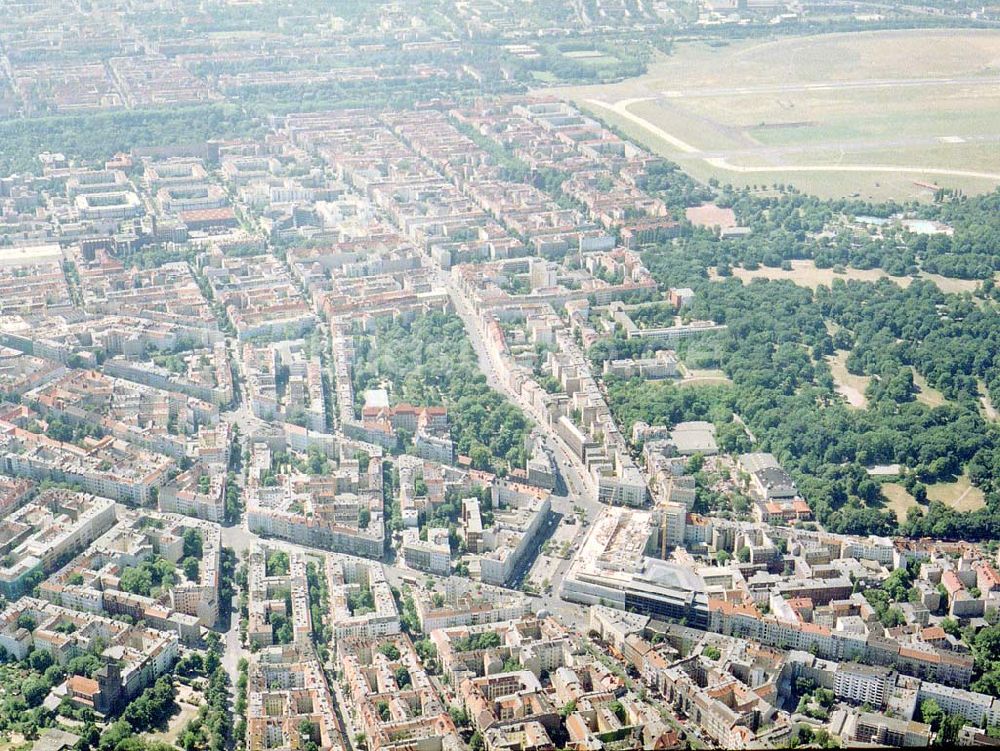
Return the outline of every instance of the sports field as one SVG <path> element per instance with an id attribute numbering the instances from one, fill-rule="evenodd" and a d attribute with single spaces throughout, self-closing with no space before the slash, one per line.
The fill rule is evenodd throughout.
<path id="1" fill-rule="evenodd" d="M 860 195 L 865 198 L 929 198 L 935 186 L 962 188 L 968 192 L 986 191 L 1000 185 L 1000 31 L 925 30 L 837 34 L 712 46 L 702 43 L 679 43 L 673 55 L 656 60 L 646 75 L 615 84 L 547 90 L 569 99 L 680 164 L 695 177 L 749 185 L 789 183 L 822 196 Z"/>

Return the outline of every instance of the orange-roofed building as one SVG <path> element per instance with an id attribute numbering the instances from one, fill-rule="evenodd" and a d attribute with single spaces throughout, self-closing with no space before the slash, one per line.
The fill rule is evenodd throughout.
<path id="1" fill-rule="evenodd" d="M 920 639 L 924 642 L 937 647 L 943 647 L 948 644 L 947 633 L 941 628 L 936 626 L 923 628 L 920 634 Z"/>
<path id="2" fill-rule="evenodd" d="M 796 498 L 792 503 L 792 507 L 796 515 L 796 518 L 802 520 L 806 520 L 811 518 L 812 514 L 811 510 L 807 503 L 802 498 Z"/>
<path id="3" fill-rule="evenodd" d="M 993 566 L 985 562 L 977 564 L 977 587 L 983 594 L 1000 590 L 1000 575 Z"/>
<path id="4" fill-rule="evenodd" d="M 100 685 L 95 679 L 73 674 L 66 682 L 67 698 L 76 705 L 93 709 L 98 709 L 102 703 Z"/>
<path id="5" fill-rule="evenodd" d="M 788 606 L 795 612 L 801 621 L 806 622 L 811 622 L 813 618 L 814 603 L 810 597 L 794 597 L 787 601 Z"/>
<path id="6" fill-rule="evenodd" d="M 950 599 L 952 597 L 957 593 L 964 590 L 965 588 L 955 571 L 950 570 L 943 573 L 941 581 L 947 592 Z"/>

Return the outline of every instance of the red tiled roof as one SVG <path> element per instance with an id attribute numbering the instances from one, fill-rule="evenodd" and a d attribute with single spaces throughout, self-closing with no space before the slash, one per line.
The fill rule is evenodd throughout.
<path id="1" fill-rule="evenodd" d="M 74 694 L 87 697 L 91 697 L 99 692 L 99 684 L 93 679 L 78 675 L 73 675 L 67 681 L 67 688 Z"/>

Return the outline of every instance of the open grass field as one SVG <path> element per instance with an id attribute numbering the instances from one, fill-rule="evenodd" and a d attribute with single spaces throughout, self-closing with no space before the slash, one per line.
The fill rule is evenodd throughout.
<path id="1" fill-rule="evenodd" d="M 722 370 L 714 369 L 687 369 L 684 377 L 676 382 L 678 386 L 721 385 L 731 385 L 732 381 Z"/>
<path id="2" fill-rule="evenodd" d="M 894 512 L 899 521 L 904 521 L 909 508 L 918 505 L 914 498 L 901 484 L 889 482 L 881 484 L 881 490 L 886 502 L 885 504 L 886 508 Z"/>
<path id="3" fill-rule="evenodd" d="M 974 511 L 985 506 L 984 492 L 972 485 L 967 475 L 963 475 L 954 482 L 950 483 L 939 483 L 928 486 L 928 499 L 938 501 L 958 511 Z"/>
<path id="4" fill-rule="evenodd" d="M 858 195 L 873 199 L 930 198 L 934 185 L 981 193 L 1000 184 L 1000 32 L 965 30 L 915 30 L 822 35 L 711 46 L 702 42 L 680 44 L 671 56 L 657 58 L 645 75 L 615 84 L 563 88 L 545 92 L 564 96 L 677 162 L 696 177 L 744 185 L 789 183 L 822 196 Z"/>
<path id="5" fill-rule="evenodd" d="M 925 378 L 914 370 L 913 372 L 914 382 L 917 389 L 916 400 L 932 408 L 941 406 L 947 403 L 946 397 L 939 391 L 928 384 Z"/>
<path id="6" fill-rule="evenodd" d="M 0 751 L 13 751 L 19 748 L 28 748 L 32 746 L 32 742 L 27 740 L 19 733 L 13 732 L 8 736 L 0 736 Z"/>
<path id="7" fill-rule="evenodd" d="M 604 65 L 618 63 L 618 59 L 599 50 L 571 50 L 560 53 L 565 57 L 581 63 L 587 63 L 595 65 Z"/>
<path id="8" fill-rule="evenodd" d="M 143 736 L 149 740 L 170 744 L 176 744 L 181 733 L 198 711 L 199 706 L 203 701 L 202 693 L 180 683 L 177 693 L 177 700 L 180 710 L 170 718 L 167 729 L 161 731 L 148 733 Z"/>
<path id="9" fill-rule="evenodd" d="M 988 390 L 984 382 L 980 379 L 978 386 L 983 413 L 987 419 L 994 421 L 1000 420 L 1000 416 L 988 392 Z"/>
<path id="10" fill-rule="evenodd" d="M 841 350 L 834 355 L 827 358 L 835 384 L 836 391 L 844 396 L 850 406 L 859 409 L 866 409 L 868 405 L 865 391 L 871 379 L 867 376 L 859 376 L 849 373 L 846 367 L 846 362 L 849 352 L 845 350 Z"/>
<path id="11" fill-rule="evenodd" d="M 985 500 L 982 491 L 971 484 L 967 476 L 963 475 L 954 482 L 929 485 L 927 489 L 929 500 L 938 501 L 960 512 L 974 511 L 985 506 Z M 901 522 L 910 508 L 919 505 L 912 495 L 900 483 L 888 482 L 880 485 L 886 508 L 893 511 Z"/>
<path id="12" fill-rule="evenodd" d="M 703 347 L 695 344 L 687 351 L 686 362 L 679 363 L 679 370 L 681 378 L 673 382 L 680 387 L 732 385 L 732 381 L 722 369 L 707 367 L 693 367 L 687 363 L 697 363 L 700 359 L 703 364 L 707 360 L 717 362 L 718 354 L 713 352 L 713 345 L 702 342 Z"/>
<path id="13" fill-rule="evenodd" d="M 891 276 L 881 269 L 870 269 L 866 270 L 849 268 L 840 273 L 830 268 L 825 269 L 817 268 L 812 260 L 792 260 L 790 270 L 773 267 L 760 267 L 754 270 L 749 270 L 738 267 L 732 269 L 733 275 L 745 283 L 757 278 L 780 280 L 789 280 L 801 286 L 815 289 L 819 286 L 832 286 L 834 279 L 875 282 L 882 278 L 886 278 L 904 287 L 909 285 L 913 278 L 908 276 L 898 277 Z M 921 272 L 920 277 L 934 282 L 943 292 L 952 293 L 972 292 L 977 288 L 979 281 L 949 278 L 934 274 Z"/>
<path id="14" fill-rule="evenodd" d="M 865 391 L 871 380 L 871 376 L 860 376 L 849 373 L 846 367 L 847 351 L 842 350 L 827 359 L 835 384 L 836 391 L 844 396 L 850 406 L 860 409 L 867 408 L 868 404 Z M 929 385 L 924 377 L 914 371 L 914 381 L 917 391 L 915 396 L 916 400 L 932 408 L 946 404 L 947 400 L 941 392 Z"/>

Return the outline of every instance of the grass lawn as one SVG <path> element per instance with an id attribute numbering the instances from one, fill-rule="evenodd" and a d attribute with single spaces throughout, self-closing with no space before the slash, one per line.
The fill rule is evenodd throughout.
<path id="1" fill-rule="evenodd" d="M 938 501 L 958 511 L 972 511 L 985 507 L 985 500 L 983 492 L 971 484 L 967 475 L 963 475 L 954 482 L 948 483 L 939 483 L 928 486 L 928 499 Z"/>
<path id="2" fill-rule="evenodd" d="M 835 384 L 836 391 L 845 397 L 851 407 L 862 409 L 867 408 L 868 404 L 865 391 L 871 379 L 867 376 L 860 376 L 848 373 L 845 362 L 850 352 L 842 350 L 827 358 Z"/>
<path id="3" fill-rule="evenodd" d="M 793 260 L 790 270 L 762 266 L 754 270 L 748 270 L 741 267 L 732 268 L 733 275 L 745 283 L 757 278 L 780 280 L 789 280 L 800 286 L 807 287 L 814 290 L 820 286 L 832 286 L 834 280 L 839 278 L 844 281 L 855 280 L 874 282 L 884 278 L 894 278 L 881 269 L 862 270 L 847 268 L 844 273 L 837 273 L 831 268 L 822 269 L 816 267 L 812 260 Z M 909 283 L 909 278 L 893 279 L 905 284 Z"/>
<path id="4" fill-rule="evenodd" d="M 881 484 L 881 490 L 886 502 L 886 508 L 893 511 L 899 521 L 905 520 L 908 509 L 918 505 L 916 501 L 910 493 L 899 483 L 890 482 Z"/>
<path id="5" fill-rule="evenodd" d="M 978 385 L 983 412 L 987 419 L 994 421 L 1000 420 L 1000 416 L 991 399 L 986 386 L 982 380 L 979 380 Z"/>
<path id="6" fill-rule="evenodd" d="M 732 381 L 722 370 L 716 369 L 686 369 L 686 373 L 682 379 L 676 382 L 678 386 L 720 385 L 731 385 Z"/>
<path id="7" fill-rule="evenodd" d="M 886 278 L 905 288 L 913 281 L 913 277 L 907 276 L 897 277 L 891 276 L 881 269 L 859 269 L 847 268 L 843 273 L 839 273 L 830 268 L 822 269 L 816 267 L 812 260 L 791 260 L 791 270 L 762 266 L 754 270 L 749 270 L 736 266 L 732 270 L 733 275 L 745 283 L 757 278 L 780 280 L 789 280 L 800 286 L 807 287 L 814 290 L 820 286 L 830 287 L 835 279 L 873 282 Z M 944 292 L 957 293 L 974 291 L 979 284 L 977 280 L 954 279 L 921 272 L 920 277 L 933 282 Z M 712 278 L 718 278 L 711 269 Z"/>
<path id="8" fill-rule="evenodd" d="M 24 736 L 19 733 L 12 732 L 8 735 L 0 736 L 0 751 L 13 751 L 16 749 L 25 749 L 32 748 L 35 741 L 26 740 Z M 45 733 L 44 728 L 41 732 Z"/>
<path id="9" fill-rule="evenodd" d="M 928 384 L 925 378 L 914 370 L 913 375 L 914 379 L 914 383 L 917 388 L 916 400 L 932 408 L 944 405 L 948 401 L 942 393 Z"/>
<path id="10" fill-rule="evenodd" d="M 167 729 L 161 732 L 149 733 L 144 736 L 148 740 L 158 741 L 175 745 L 180 734 L 192 718 L 196 716 L 199 707 L 203 700 L 201 692 L 183 684 L 177 684 L 177 702 L 181 710 L 170 718 Z"/>
<path id="11" fill-rule="evenodd" d="M 753 40 L 713 46 L 698 42 L 678 43 L 673 54 L 656 58 L 645 75 L 614 84 L 568 87 L 545 91 L 570 99 L 660 153 L 674 159 L 698 179 L 716 178 L 739 185 L 784 182 L 824 197 L 855 195 L 873 199 L 929 199 L 934 191 L 921 183 L 961 188 L 968 192 L 990 191 L 1000 183 L 1000 97 L 996 61 L 1000 59 L 1000 32 L 983 30 L 909 30 L 789 37 L 764 42 Z"/>
<path id="12" fill-rule="evenodd" d="M 618 58 L 607 54 L 599 50 L 573 50 L 569 51 L 561 52 L 562 56 L 582 64 L 603 65 L 617 64 L 619 62 Z"/>
<path id="13" fill-rule="evenodd" d="M 919 276 L 935 283 L 942 292 L 956 294 L 974 291 L 979 283 L 978 281 L 945 277 L 938 274 L 921 271 Z"/>

